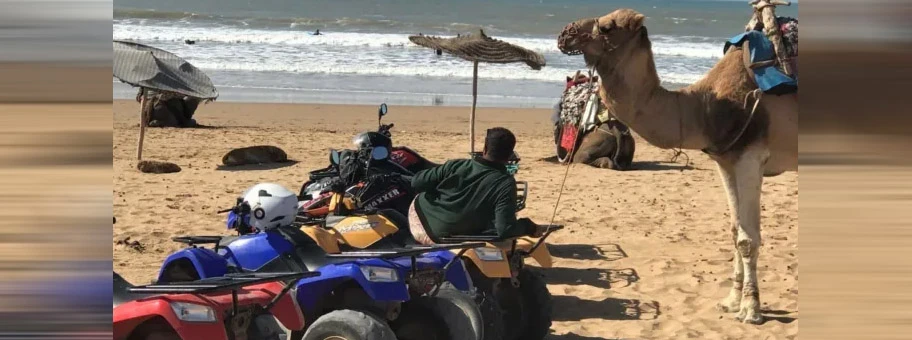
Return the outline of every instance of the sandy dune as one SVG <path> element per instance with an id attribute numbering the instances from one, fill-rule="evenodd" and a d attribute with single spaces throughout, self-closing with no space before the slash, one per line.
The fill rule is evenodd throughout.
<path id="1" fill-rule="evenodd" d="M 672 151 L 654 148 L 639 139 L 634 163 L 640 170 L 621 172 L 578 166 L 571 167 L 555 221 L 569 226 L 551 239 L 555 268 L 543 270 L 555 300 L 553 339 L 633 338 L 638 339 L 792 339 L 798 335 L 797 299 L 798 175 L 790 172 L 767 180 L 763 187 L 763 243 L 759 267 L 761 298 L 768 321 L 762 326 L 743 325 L 713 308 L 730 287 L 732 247 L 723 189 L 712 162 L 698 151 L 688 152 L 693 167 L 668 162 Z M 119 220 L 114 229 L 114 242 L 128 237 L 141 243 L 141 250 L 114 244 L 114 269 L 133 282 L 147 282 L 154 277 L 163 258 L 180 246 L 170 241 L 171 236 L 194 234 L 226 234 L 223 216 L 214 212 L 230 206 L 239 192 L 260 181 L 272 181 L 297 191 L 306 178 L 307 171 L 326 165 L 328 149 L 348 147 L 354 133 L 376 127 L 375 107 L 216 103 L 202 106 L 197 119 L 211 129 L 152 129 L 147 135 L 144 159 L 171 161 L 184 168 L 179 174 L 147 175 L 134 170 L 138 125 L 137 102 L 114 102 L 114 214 Z M 550 219 L 566 167 L 544 160 L 553 154 L 548 110 L 501 109 L 479 109 L 478 144 L 480 148 L 485 127 L 506 126 L 515 132 L 519 140 L 517 150 L 523 158 L 517 178 L 529 182 L 530 196 L 525 215 L 545 224 Z M 430 159 L 438 161 L 467 155 L 467 108 L 391 107 L 387 122 L 395 122 L 394 143 L 414 148 Z M 296 163 L 281 167 L 249 168 L 244 171 L 216 170 L 222 156 L 232 148 L 268 143 L 283 148 Z"/>

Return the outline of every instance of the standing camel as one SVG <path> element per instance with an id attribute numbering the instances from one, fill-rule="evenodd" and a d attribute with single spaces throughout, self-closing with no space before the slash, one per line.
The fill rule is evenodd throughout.
<path id="1" fill-rule="evenodd" d="M 777 95 L 763 94 L 756 109 L 753 100 L 748 101 L 748 94 L 758 88 L 743 62 L 744 52 L 739 48 L 731 48 L 702 80 L 675 92 L 661 88 L 643 15 L 630 9 L 620 9 L 601 17 L 578 20 L 566 26 L 558 39 L 558 47 L 565 54 L 582 54 L 587 64 L 596 69 L 602 80 L 602 89 L 606 100 L 614 107 L 617 118 L 629 126 L 648 142 L 658 147 L 703 150 L 717 163 L 730 206 L 732 238 L 735 246 L 732 291 L 718 306 L 725 312 L 737 312 L 736 320 L 759 325 L 763 320 L 760 309 L 757 269 L 758 252 L 761 244 L 760 227 L 760 199 L 763 176 L 776 176 L 786 171 L 797 171 L 798 157 L 798 107 L 797 94 Z"/>

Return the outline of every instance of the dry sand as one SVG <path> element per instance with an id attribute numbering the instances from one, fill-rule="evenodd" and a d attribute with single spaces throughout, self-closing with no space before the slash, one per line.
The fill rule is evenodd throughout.
<path id="1" fill-rule="evenodd" d="M 639 138 L 635 163 L 639 170 L 619 172 L 580 165 L 571 167 L 555 222 L 569 226 L 551 237 L 551 250 L 556 259 L 554 268 L 543 270 L 555 303 L 552 339 L 605 339 L 616 338 L 653 339 L 793 339 L 798 333 L 797 293 L 798 179 L 797 172 L 766 179 L 763 189 L 762 212 L 763 243 L 759 264 L 762 306 L 768 321 L 762 326 L 739 324 L 713 307 L 730 288 L 732 248 L 725 195 L 713 163 L 698 151 L 689 151 L 692 168 L 684 168 L 681 163 L 668 163 L 672 151 L 651 147 Z M 166 175 L 141 174 L 134 168 L 138 128 L 138 104 L 130 101 L 114 102 L 114 194 L 113 211 L 119 222 L 114 226 L 114 241 L 130 237 L 145 247 L 142 251 L 114 244 L 114 269 L 135 283 L 150 282 L 165 256 L 181 247 L 169 239 L 175 235 L 227 235 L 223 216 L 214 212 L 231 206 L 239 193 L 259 181 L 277 182 L 297 192 L 310 170 L 327 165 L 328 149 L 348 147 L 354 133 L 376 128 L 376 108 L 360 106 L 214 103 L 202 106 L 196 118 L 211 129 L 149 129 L 143 158 L 178 163 L 184 171 Z M 505 126 L 516 132 L 522 163 L 516 178 L 530 182 L 529 206 L 522 214 L 542 223 L 549 221 L 566 168 L 544 159 L 554 156 L 548 110 L 478 109 L 478 134 L 492 126 Z M 433 161 L 466 156 L 468 108 L 391 106 L 386 122 L 394 122 L 394 144 L 412 147 Z M 242 171 L 217 169 L 222 157 L 229 149 L 268 143 L 282 148 L 298 163 L 281 167 L 250 167 Z"/>

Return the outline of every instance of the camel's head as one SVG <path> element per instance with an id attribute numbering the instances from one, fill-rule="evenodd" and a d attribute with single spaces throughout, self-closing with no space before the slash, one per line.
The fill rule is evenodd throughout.
<path id="1" fill-rule="evenodd" d="M 562 53 L 570 55 L 583 54 L 588 64 L 592 64 L 597 60 L 604 58 L 612 58 L 616 62 L 621 60 L 623 56 L 621 52 L 628 49 L 622 48 L 631 42 L 637 42 L 637 38 L 646 36 L 646 29 L 643 25 L 644 15 L 630 9 L 619 9 L 598 18 L 591 18 L 578 20 L 567 25 L 563 30 L 558 38 L 558 47 Z"/>

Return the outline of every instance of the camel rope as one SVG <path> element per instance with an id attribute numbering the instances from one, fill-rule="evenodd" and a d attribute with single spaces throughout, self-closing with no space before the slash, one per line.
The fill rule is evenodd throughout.
<path id="1" fill-rule="evenodd" d="M 672 157 L 670 158 L 670 162 L 674 163 L 678 160 L 680 156 L 684 156 L 686 160 L 685 167 L 689 167 L 691 163 L 689 155 L 685 152 L 683 150 L 683 113 L 678 109 L 679 115 L 679 145 L 677 149 L 672 149 L 673 153 Z"/>
<path id="2" fill-rule="evenodd" d="M 763 93 L 759 88 L 757 88 L 745 94 L 743 108 L 745 110 L 747 110 L 748 105 L 750 97 L 754 97 L 755 101 L 753 106 L 747 119 L 740 130 L 738 134 L 728 144 L 725 148 L 721 149 L 718 153 L 721 154 L 728 151 L 743 135 L 746 131 L 752 120 L 755 115 L 756 111 L 760 104 Z"/>
<path id="3" fill-rule="evenodd" d="M 559 206 L 565 184 L 571 168 L 576 163 L 572 161 L 578 148 L 578 146 L 582 133 L 583 121 L 581 118 L 577 124 L 578 131 L 574 138 L 574 142 L 568 153 L 568 158 L 570 161 L 566 168 L 565 173 L 560 185 L 557 199 L 554 206 L 550 220 L 549 225 L 553 225 Z M 593 75 L 595 72 L 595 66 L 590 68 L 588 76 L 589 76 L 590 88 L 591 88 L 595 81 Z M 591 99 L 591 92 L 590 97 Z"/>

